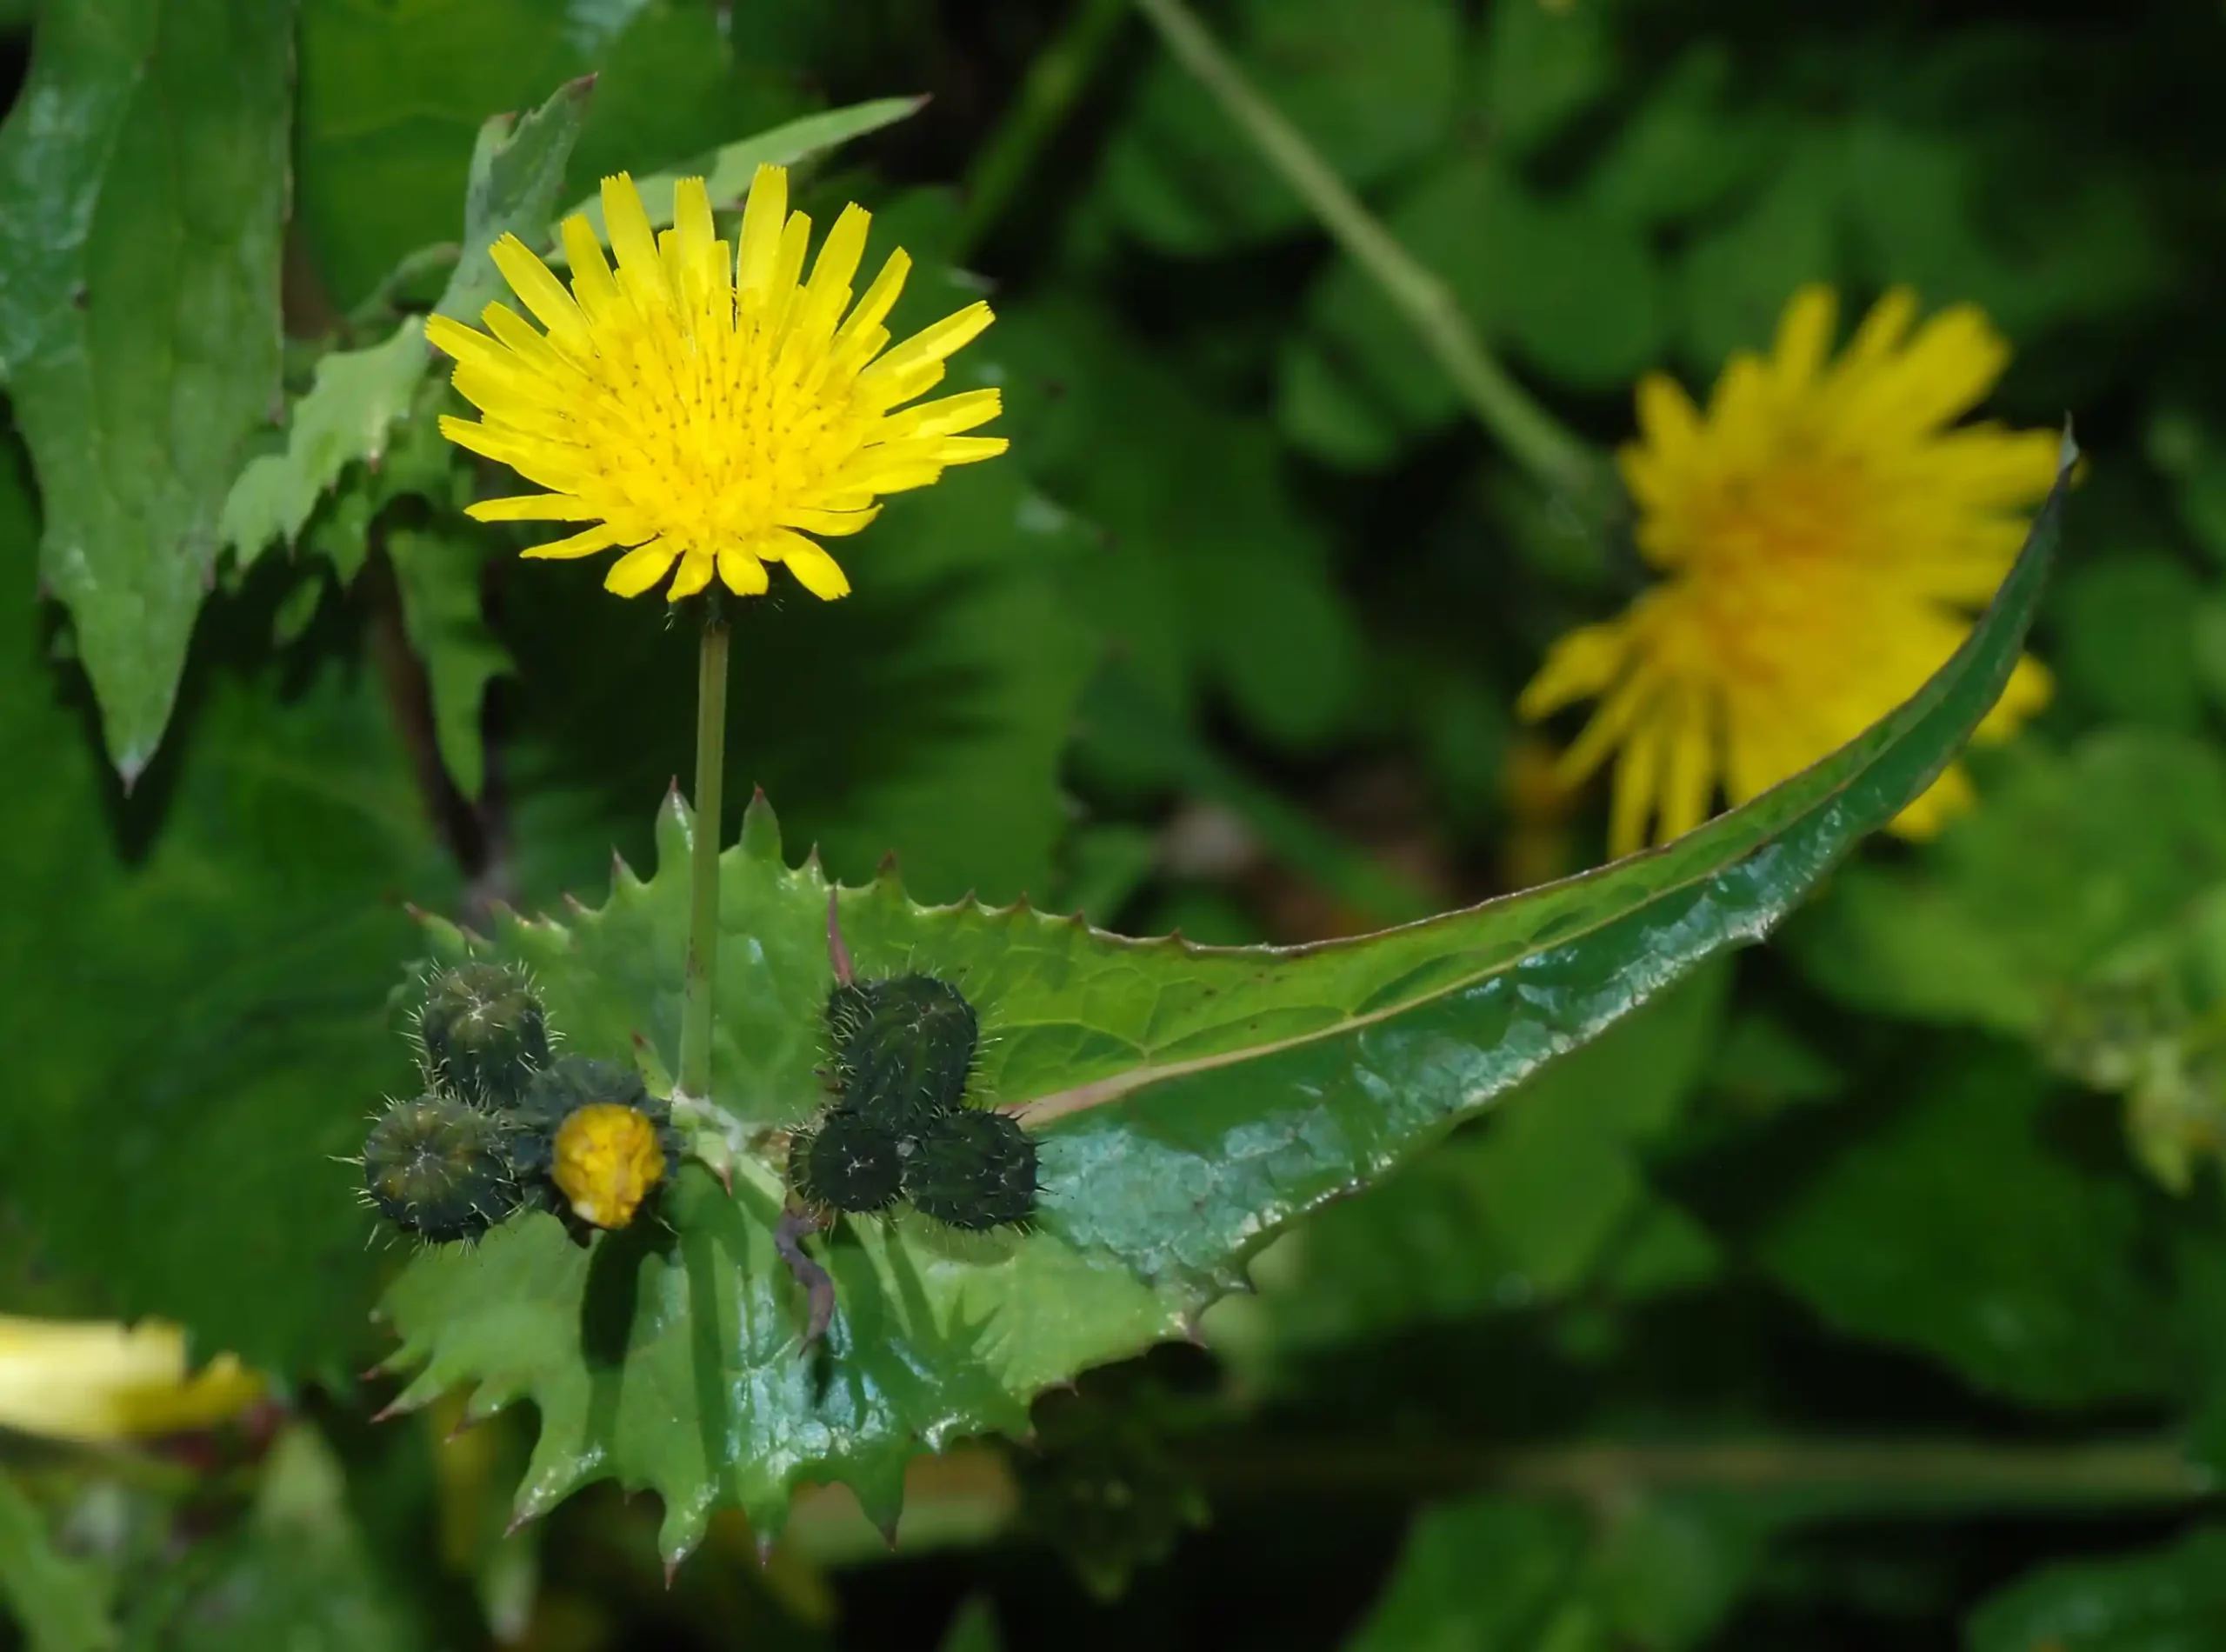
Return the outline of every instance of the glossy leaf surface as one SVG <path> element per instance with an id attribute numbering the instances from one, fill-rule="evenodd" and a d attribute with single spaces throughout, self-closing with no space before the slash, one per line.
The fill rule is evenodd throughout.
<path id="1" fill-rule="evenodd" d="M 45 502 L 42 577 L 69 609 L 100 707 L 109 756 L 128 783 L 145 768 L 169 722 L 190 636 L 217 560 L 219 515 L 250 433 L 278 414 L 280 390 L 279 249 L 288 195 L 291 7 L 206 0 L 104 0 L 45 8 L 31 77 L 0 132 L 0 362 Z"/>

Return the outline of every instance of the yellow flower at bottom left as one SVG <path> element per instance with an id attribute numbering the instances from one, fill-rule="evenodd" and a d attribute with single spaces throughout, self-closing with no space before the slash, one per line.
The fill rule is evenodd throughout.
<path id="1" fill-rule="evenodd" d="M 264 1383 L 229 1353 L 221 1355 L 189 1374 L 184 1333 L 175 1325 L 154 1320 L 130 1326 L 111 1322 L 70 1322 L 0 1316 L 0 1428 L 61 1440 L 101 1444 L 210 1426 L 234 1417 L 263 1396 Z"/>

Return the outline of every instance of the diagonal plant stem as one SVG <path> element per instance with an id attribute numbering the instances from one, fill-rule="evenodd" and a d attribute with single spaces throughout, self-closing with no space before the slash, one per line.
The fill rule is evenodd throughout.
<path id="1" fill-rule="evenodd" d="M 1012 108 L 970 169 L 965 185 L 965 207 L 954 239 L 955 257 L 961 258 L 976 248 L 999 219 L 1043 150 L 1063 124 L 1130 11 L 1130 0 L 1078 0 L 1065 25 L 1031 63 L 1016 95 Z"/>
<path id="2" fill-rule="evenodd" d="M 1199 1448 L 1191 1459 L 1218 1489 L 1281 1495 L 1299 1490 L 1450 1492 L 1483 1487 L 1518 1496 L 1565 1499 L 1612 1509 L 1642 1491 L 1704 1491 L 1802 1498 L 1817 1515 L 1838 1509 L 1966 1510 L 2173 1507 L 2216 1497 L 2214 1477 L 2191 1461 L 2183 1442 L 2169 1436 L 2108 1438 L 2031 1445 L 1947 1438 L 1758 1436 L 1663 1445 L 1603 1441 L 1514 1449 L 1435 1448 L 1426 1454 L 1375 1446 L 1288 1445 L 1269 1451 Z"/>
<path id="3" fill-rule="evenodd" d="M 690 929 L 685 965 L 682 1042 L 677 1088 L 692 1103 L 708 1103 L 711 1096 L 711 1055 L 720 896 L 718 859 L 721 834 L 730 626 L 714 595 L 706 613 L 700 654 L 693 827 L 691 837 Z"/>
<path id="4" fill-rule="evenodd" d="M 1544 485 L 1602 513 L 1614 508 L 1610 476 L 1600 456 L 1527 393 L 1488 351 L 1443 280 L 1414 257 L 1366 208 L 1295 126 L 1254 88 L 1210 31 L 1181 0 L 1135 0 L 1178 62 L 1201 82 L 1266 163 L 1297 193 L 1341 247 L 1375 281 L 1456 385 L 1481 423 Z"/>

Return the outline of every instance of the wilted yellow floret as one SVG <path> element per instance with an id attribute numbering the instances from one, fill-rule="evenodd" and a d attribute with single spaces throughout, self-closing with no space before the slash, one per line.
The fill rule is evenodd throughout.
<path id="1" fill-rule="evenodd" d="M 1622 450 L 1620 465 L 1638 512 L 1638 549 L 1665 576 L 1616 618 L 1564 636 L 1522 696 L 1521 711 L 1534 719 L 1587 697 L 1603 702 L 1559 765 L 1563 783 L 1576 784 L 1616 753 L 1609 847 L 1616 856 L 1683 833 L 1706 817 L 1719 786 L 1736 804 L 1839 748 L 1913 693 L 1954 652 L 2005 573 L 2057 468 L 2058 436 L 1956 422 L 1982 401 L 2008 362 L 2008 346 L 1975 307 L 1955 306 L 1915 330 L 1916 298 L 1899 290 L 1880 300 L 1838 358 L 1828 361 L 1837 307 L 1829 290 L 1810 286 L 1789 302 L 1769 360 L 1742 352 L 1728 363 L 1704 416 L 1671 380 L 1653 375 L 1638 386 L 1641 440 Z M 2047 700 L 2050 683 L 2040 664 L 2022 658 L 1976 737 L 2002 737 Z M 1953 766 L 1893 823 L 1904 836 L 1926 836 L 1970 797 L 1966 772 Z"/>
<path id="2" fill-rule="evenodd" d="M 579 1218 L 607 1229 L 625 1227 L 666 1172 L 666 1162 L 654 1122 L 638 1109 L 617 1103 L 595 1103 L 576 1109 L 559 1126 L 554 1142 L 553 1178 Z"/>
<path id="3" fill-rule="evenodd" d="M 524 555 L 570 558 L 626 547 L 604 582 L 622 596 L 646 592 L 678 564 L 667 595 L 676 601 L 719 580 L 742 596 L 768 590 L 767 563 L 782 562 L 809 591 L 830 600 L 850 591 L 844 571 L 813 538 L 855 534 L 878 514 L 877 497 L 936 482 L 945 467 L 994 456 L 1005 441 L 962 435 L 998 416 L 999 392 L 983 388 L 899 410 L 942 380 L 946 359 L 991 323 L 990 307 L 977 301 L 889 350 L 888 318 L 910 265 L 897 250 L 853 310 L 851 283 L 864 252 L 870 215 L 853 204 L 841 214 L 804 276 L 810 220 L 788 210 L 784 169 L 758 169 L 733 247 L 716 238 L 704 180 L 682 179 L 676 191 L 674 227 L 657 235 L 629 176 L 604 179 L 601 190 L 616 271 L 584 216 L 565 221 L 562 243 L 573 275 L 569 288 L 515 235 L 490 250 L 509 283 L 545 331 L 497 302 L 483 311 L 487 334 L 442 316 L 427 322 L 430 342 L 456 358 L 455 387 L 483 416 L 440 421 L 449 439 L 506 465 L 550 492 L 480 502 L 470 512 L 482 521 L 550 521 L 590 524 Z"/>
<path id="4" fill-rule="evenodd" d="M 0 1428 L 58 1439 L 100 1443 L 210 1426 L 235 1416 L 262 1396 L 263 1382 L 227 1353 L 189 1375 L 183 1331 L 175 1325 L 149 1320 L 134 1326 L 106 1322 L 83 1322 L 0 1317 Z"/>

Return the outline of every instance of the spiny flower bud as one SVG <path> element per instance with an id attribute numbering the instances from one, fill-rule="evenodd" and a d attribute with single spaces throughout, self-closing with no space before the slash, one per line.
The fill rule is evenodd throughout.
<path id="1" fill-rule="evenodd" d="M 990 1111 L 962 1111 L 938 1119 L 911 1147 L 903 1175 L 903 1193 L 922 1213 L 956 1229 L 975 1230 L 1024 1223 L 1035 1210 L 1038 1191 L 1036 1144 L 1010 1116 Z"/>
<path id="2" fill-rule="evenodd" d="M 492 1116 L 452 1096 L 434 1093 L 394 1102 L 379 1116 L 366 1141 L 363 1159 L 365 1189 L 370 1202 L 397 1226 L 437 1242 L 475 1238 L 516 1209 L 522 1197 L 504 1149 L 503 1128 Z"/>
<path id="3" fill-rule="evenodd" d="M 972 1007 L 954 985 L 930 976 L 912 974 L 883 980 L 839 984 L 830 996 L 826 1012 L 833 1048 L 834 1073 L 843 1089 L 844 1103 L 902 1136 L 917 1136 L 936 1117 L 962 1105 L 978 1044 L 978 1019 Z"/>
<path id="4" fill-rule="evenodd" d="M 532 1076 L 548 1061 L 550 1045 L 543 1008 L 523 969 L 507 964 L 473 961 L 432 976 L 418 1023 L 428 1072 L 435 1085 L 477 1103 L 500 1107 L 517 1100 Z"/>
<path id="5" fill-rule="evenodd" d="M 903 1163 L 903 1144 L 895 1132 L 854 1109 L 842 1105 L 827 1111 L 815 1130 L 796 1136 L 790 1150 L 790 1178 L 799 1196 L 809 1203 L 851 1213 L 877 1212 L 893 1203 L 899 1195 Z"/>

